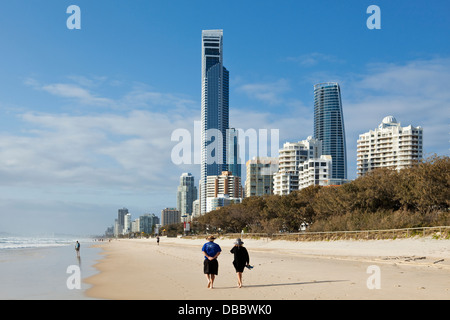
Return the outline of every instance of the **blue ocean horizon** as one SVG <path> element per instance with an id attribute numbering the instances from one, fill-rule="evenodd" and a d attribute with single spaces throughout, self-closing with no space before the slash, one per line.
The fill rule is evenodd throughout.
<path id="1" fill-rule="evenodd" d="M 5 300 L 84 300 L 90 298 L 85 295 L 85 291 L 91 286 L 82 281 L 89 277 L 99 272 L 93 266 L 100 257 L 101 249 L 91 246 L 96 243 L 91 239 L 77 239 L 50 237 L 0 237 L 0 299 Z M 70 289 L 66 283 L 73 274 L 70 267 L 76 266 L 80 269 L 81 281 L 81 289 Z M 77 240 L 81 243 L 80 257 L 76 257 L 75 244 Z"/>

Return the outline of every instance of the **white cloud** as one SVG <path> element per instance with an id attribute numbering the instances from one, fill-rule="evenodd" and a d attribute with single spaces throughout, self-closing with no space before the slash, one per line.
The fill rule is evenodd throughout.
<path id="1" fill-rule="evenodd" d="M 72 185 L 101 185 L 118 184 L 130 188 L 142 188 L 143 182 L 148 181 L 145 188 L 149 189 L 154 188 L 168 187 L 165 175 L 170 167 L 170 154 L 173 144 L 170 140 L 172 130 L 186 124 L 167 115 L 145 111 L 132 111 L 126 115 L 105 114 L 96 116 L 75 116 L 67 115 L 26 113 L 21 116 L 25 123 L 33 125 L 34 129 L 25 136 L 0 135 L 0 174 L 3 178 L 0 183 L 16 185 L 47 185 L 51 184 Z"/>
<path id="2" fill-rule="evenodd" d="M 295 62 L 301 66 L 304 67 L 313 67 L 319 65 L 317 64 L 326 63 L 343 63 L 344 61 L 332 55 L 315 52 L 311 53 L 310 53 L 294 57 L 290 57 L 286 58 L 287 61 L 291 61 Z"/>
<path id="3" fill-rule="evenodd" d="M 445 86 L 450 79 L 450 59 L 437 58 L 429 60 L 419 60 L 411 61 L 403 65 L 387 64 L 382 63 L 370 65 L 367 74 L 360 83 L 361 88 L 379 92 L 385 94 L 389 94 L 397 96 L 404 95 L 402 96 L 426 97 L 435 99 L 450 99 L 450 94 L 449 90 L 445 90 Z"/>
<path id="4" fill-rule="evenodd" d="M 282 94 L 286 92 L 290 91 L 290 87 L 289 82 L 285 79 L 280 79 L 274 82 L 264 83 L 254 83 L 244 84 L 240 86 L 236 89 L 238 92 L 246 94 L 248 97 L 273 105 L 279 104 L 283 102 Z"/>
<path id="5" fill-rule="evenodd" d="M 125 206 L 132 210 L 134 218 L 146 212 L 159 213 L 162 208 L 175 206 L 176 202 L 176 188 L 181 172 L 187 166 L 179 167 L 171 162 L 171 150 L 175 144 L 171 139 L 171 132 L 177 128 L 191 129 L 194 119 L 188 116 L 180 120 L 177 114 L 152 112 L 141 110 L 134 110 L 124 114 L 105 113 L 98 115 L 87 115 L 77 116 L 66 114 L 26 112 L 20 115 L 21 127 L 32 128 L 22 133 L 0 134 L 0 207 L 15 216 L 10 222 L 21 220 L 26 221 L 20 228 L 24 233 L 38 226 L 28 224 L 32 221 L 42 221 L 39 225 L 43 230 L 68 230 L 76 225 L 69 226 L 62 224 L 63 216 L 67 215 L 67 223 L 75 221 L 77 207 L 82 207 L 84 223 L 88 212 L 94 214 L 97 222 L 96 229 L 100 232 L 113 221 L 117 208 Z M 18 229 L 18 224 L 11 226 L 4 226 L 4 231 Z M 103 222 L 98 224 L 98 214 L 103 215 Z M 45 224 L 43 218 L 55 214 L 55 219 L 46 218 Z M 39 207 L 29 210 L 37 203 L 44 203 Z M 78 224 L 76 232 L 83 230 Z M 191 165 L 191 170 L 199 166 Z M 105 216 L 110 218 L 105 221 Z"/>
<path id="6" fill-rule="evenodd" d="M 154 89 L 142 84 L 138 84 L 133 87 L 131 91 L 124 96 L 120 101 L 121 104 L 129 106 L 137 107 L 156 106 L 169 107 L 174 109 L 178 112 L 186 112 L 186 109 L 190 109 L 194 105 L 197 103 L 188 97 L 183 97 L 183 96 L 171 93 L 164 93 L 155 91 Z"/>
<path id="7" fill-rule="evenodd" d="M 105 105 L 112 104 L 113 100 L 93 95 L 90 91 L 79 86 L 72 84 L 57 83 L 55 84 L 51 84 L 42 86 L 41 89 L 53 95 L 62 97 L 67 98 L 77 99 L 81 103 L 89 105 Z"/>

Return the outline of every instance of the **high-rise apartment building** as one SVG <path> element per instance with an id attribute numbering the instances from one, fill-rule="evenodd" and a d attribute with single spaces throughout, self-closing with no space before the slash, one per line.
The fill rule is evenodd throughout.
<path id="1" fill-rule="evenodd" d="M 241 178 L 237 176 L 232 175 L 232 172 L 228 171 L 224 171 L 221 175 L 217 176 L 207 176 L 207 207 L 206 212 L 209 212 L 218 208 L 228 205 L 232 203 L 240 203 L 243 197 L 243 191 L 241 183 Z"/>
<path id="2" fill-rule="evenodd" d="M 178 186 L 177 197 L 177 209 L 181 212 L 181 216 L 186 215 L 192 215 L 193 209 L 193 203 L 197 198 L 197 189 L 195 185 L 194 176 L 190 173 L 183 173 L 180 178 L 180 185 Z"/>
<path id="3" fill-rule="evenodd" d="M 131 222 L 131 232 L 135 233 L 139 233 L 140 231 L 140 218 L 138 218 L 132 221 Z"/>
<path id="4" fill-rule="evenodd" d="M 193 218 L 198 217 L 201 215 L 200 210 L 200 200 L 198 199 L 193 202 L 193 211 L 192 216 Z"/>
<path id="5" fill-rule="evenodd" d="M 222 194 L 223 195 L 227 195 L 233 198 L 243 198 L 243 191 L 241 183 L 241 178 L 237 176 L 232 175 L 231 171 L 224 171 L 221 175 L 215 176 L 208 176 L 207 181 L 207 197 L 217 197 Z"/>
<path id="6" fill-rule="evenodd" d="M 131 232 L 131 225 L 132 221 L 131 220 L 131 215 L 132 214 L 128 213 L 124 216 L 124 223 L 123 230 L 122 234 L 127 234 Z"/>
<path id="7" fill-rule="evenodd" d="M 404 127 L 392 116 L 386 116 L 376 129 L 359 135 L 357 143 L 357 174 L 360 176 L 376 168 L 391 168 L 399 170 L 410 166 L 416 161 L 422 159 L 423 155 L 423 130 L 421 126 L 415 127 L 411 125 Z"/>
<path id="8" fill-rule="evenodd" d="M 275 173 L 278 172 L 278 165 L 279 161 L 278 158 L 268 157 L 253 157 L 253 159 L 247 161 L 246 166 L 245 197 L 269 195 L 274 194 L 273 187 L 273 178 Z"/>
<path id="9" fill-rule="evenodd" d="M 147 234 L 151 233 L 155 225 L 159 224 L 159 218 L 154 214 L 145 214 L 139 217 L 139 231 L 142 232 L 147 233 Z"/>
<path id="10" fill-rule="evenodd" d="M 278 172 L 274 174 L 274 194 L 285 195 L 299 189 L 299 165 L 310 158 L 319 158 L 322 154 L 322 143 L 320 140 L 309 137 L 307 139 L 296 143 L 286 142 L 283 146 L 283 148 L 279 150 L 279 165 Z"/>
<path id="11" fill-rule="evenodd" d="M 118 209 L 117 229 L 117 234 L 123 234 L 123 232 L 125 225 L 125 216 L 129 213 L 127 208 L 121 208 L 123 209 Z"/>
<path id="12" fill-rule="evenodd" d="M 201 108 L 201 166 L 200 189 L 200 200 L 201 214 L 206 213 L 207 176 L 214 175 L 218 175 L 227 170 L 227 156 L 226 152 L 227 144 L 227 130 L 229 127 L 229 72 L 223 65 L 223 30 L 202 30 L 202 71 Z"/>
<path id="13" fill-rule="evenodd" d="M 322 141 L 322 155 L 331 155 L 332 159 L 332 178 L 336 184 L 344 183 L 347 178 L 347 167 L 346 144 L 344 121 L 340 89 L 339 84 L 334 82 L 328 82 L 314 85 L 314 138 L 318 139 Z"/>
<path id="14" fill-rule="evenodd" d="M 330 185 L 331 178 L 332 172 L 332 157 L 329 155 L 322 155 L 318 158 L 311 158 L 301 163 L 299 167 L 299 190 L 313 185 L 320 186 L 325 186 Z"/>
<path id="15" fill-rule="evenodd" d="M 161 211 L 161 225 L 163 226 L 171 224 L 181 223 L 181 216 L 180 211 L 179 211 L 175 208 L 166 208 Z"/>

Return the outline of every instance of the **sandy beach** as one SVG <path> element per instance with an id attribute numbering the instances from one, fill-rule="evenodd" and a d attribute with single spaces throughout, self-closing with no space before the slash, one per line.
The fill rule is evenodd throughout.
<path id="1" fill-rule="evenodd" d="M 429 238 L 401 239 L 393 240 L 293 242 L 289 241 L 244 239 L 244 246 L 248 249 L 253 270 L 244 270 L 242 289 L 237 287 L 236 274 L 232 264 L 233 256 L 229 251 L 233 245 L 234 239 L 216 239 L 223 251 L 219 258 L 219 270 L 214 289 L 208 289 L 206 279 L 203 273 L 203 259 L 201 248 L 206 239 L 161 238 L 159 247 L 155 239 L 115 240 L 101 244 L 103 256 L 95 266 L 101 272 L 84 280 L 92 287 L 86 293 L 88 297 L 104 299 L 197 300 L 284 300 L 319 299 L 450 299 L 450 240 L 437 240 Z"/>

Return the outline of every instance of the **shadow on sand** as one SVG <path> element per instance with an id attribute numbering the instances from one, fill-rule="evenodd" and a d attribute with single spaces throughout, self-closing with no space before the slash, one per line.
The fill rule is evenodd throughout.
<path id="1" fill-rule="evenodd" d="M 285 286 L 300 285 L 317 284 L 324 283 L 343 282 L 347 282 L 351 280 L 322 280 L 320 281 L 300 282 L 287 283 L 283 283 L 263 284 L 243 285 L 243 288 L 251 288 L 266 287 Z M 231 287 L 214 287 L 214 289 L 233 289 L 237 287 L 235 286 Z"/>

